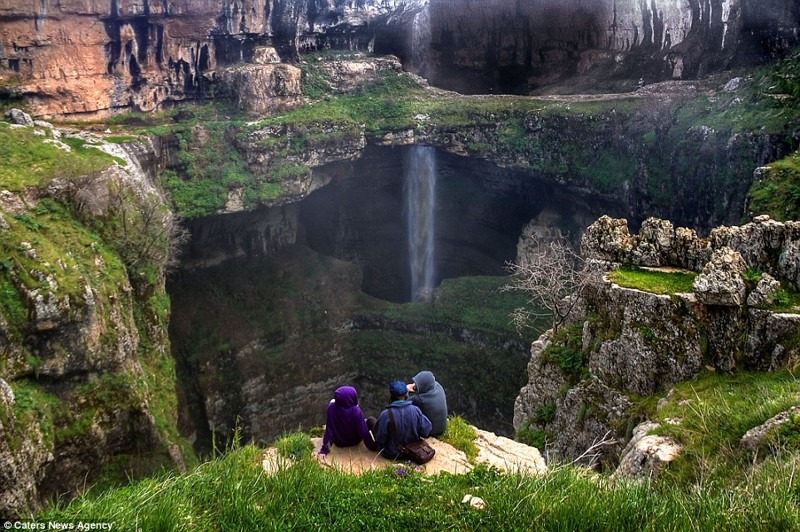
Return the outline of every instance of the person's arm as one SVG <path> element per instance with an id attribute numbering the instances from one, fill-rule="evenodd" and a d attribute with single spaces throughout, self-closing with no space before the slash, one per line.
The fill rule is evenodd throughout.
<path id="1" fill-rule="evenodd" d="M 380 449 L 375 440 L 372 433 L 369 429 L 361 411 L 359 407 L 358 415 L 362 421 L 360 431 L 362 440 L 367 448 L 372 451 L 379 451 Z M 376 427 L 377 429 L 377 422 Z"/>
<path id="2" fill-rule="evenodd" d="M 418 410 L 419 415 L 418 420 L 418 430 L 421 438 L 428 437 L 432 428 L 432 424 L 430 420 L 423 414 L 421 410 Z"/>
<path id="3" fill-rule="evenodd" d="M 330 409 L 333 403 L 329 403 L 328 409 L 326 411 L 326 426 L 325 431 L 323 437 L 323 441 L 318 455 L 323 456 L 327 455 L 330 451 L 329 446 L 332 440 L 332 425 L 331 420 Z"/>
<path id="4" fill-rule="evenodd" d="M 374 435 L 375 443 L 379 451 L 385 448 L 388 436 L 388 415 L 385 409 L 380 415 L 374 429 Z"/>

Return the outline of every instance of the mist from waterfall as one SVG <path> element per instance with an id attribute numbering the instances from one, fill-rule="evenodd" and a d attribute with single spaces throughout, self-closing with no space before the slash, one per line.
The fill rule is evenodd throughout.
<path id="1" fill-rule="evenodd" d="M 408 247 L 410 264 L 411 294 L 411 301 L 431 301 L 435 282 L 434 253 L 434 234 L 435 228 L 434 217 L 436 198 L 436 186 L 437 174 L 435 150 L 431 147 L 414 145 L 408 152 L 405 167 L 405 186 L 408 228 Z"/>

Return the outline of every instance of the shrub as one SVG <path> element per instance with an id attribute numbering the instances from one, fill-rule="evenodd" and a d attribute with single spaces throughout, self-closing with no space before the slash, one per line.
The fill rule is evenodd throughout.
<path id="1" fill-rule="evenodd" d="M 279 455 L 294 461 L 298 461 L 305 458 L 309 458 L 313 450 L 313 445 L 310 437 L 307 433 L 295 432 L 282 437 L 274 444 L 278 451 Z"/>
<path id="2" fill-rule="evenodd" d="M 449 418 L 447 428 L 444 433 L 440 436 L 441 440 L 464 452 L 468 460 L 472 462 L 477 456 L 478 450 L 474 442 L 477 435 L 476 430 L 460 416 L 454 415 Z"/>

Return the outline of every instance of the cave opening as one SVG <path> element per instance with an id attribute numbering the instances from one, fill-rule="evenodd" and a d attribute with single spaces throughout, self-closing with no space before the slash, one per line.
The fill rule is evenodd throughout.
<path id="1" fill-rule="evenodd" d="M 391 302 L 408 302 L 414 297 L 412 258 L 409 244 L 409 218 L 413 213 L 405 194 L 407 187 L 406 176 L 413 147 L 369 147 L 358 161 L 330 164 L 316 172 L 332 182 L 307 196 L 300 205 L 299 220 L 310 248 L 321 254 L 357 263 L 363 273 L 362 290 L 368 294 Z M 506 263 L 515 259 L 517 242 L 523 227 L 553 201 L 556 193 L 553 187 L 481 160 L 457 156 L 436 150 L 437 192 L 432 214 L 435 231 L 433 238 L 433 287 L 438 286 L 442 279 L 469 276 L 507 274 Z"/>
<path id="2" fill-rule="evenodd" d="M 441 322 L 433 309 L 446 308 L 448 298 L 456 297 L 458 316 L 477 304 L 481 314 L 507 274 L 506 263 L 515 259 L 519 237 L 530 222 L 577 236 L 581 227 L 609 208 L 524 173 L 500 167 L 486 161 L 413 146 L 367 146 L 361 158 L 324 165 L 312 171 L 316 190 L 294 203 L 187 221 L 193 238 L 167 288 L 172 302 L 170 338 L 180 383 L 182 432 L 195 438 L 199 450 L 210 448 L 212 437 L 227 438 L 239 418 L 243 437 L 265 442 L 291 428 L 318 426 L 331 390 L 343 382 L 357 383 L 365 408 L 377 410 L 385 399 L 385 382 L 427 367 L 448 383 L 448 401 L 453 411 L 498 433 L 509 433 L 513 406 L 529 356 L 527 345 L 509 326 L 507 308 L 497 317 L 502 326 Z M 436 192 L 433 208 L 433 299 L 413 302 L 408 232 L 407 178 L 415 152 L 436 160 L 423 166 L 435 174 Z M 509 375 L 495 394 L 477 397 L 475 390 L 488 386 L 492 375 L 472 368 L 494 363 Z"/>

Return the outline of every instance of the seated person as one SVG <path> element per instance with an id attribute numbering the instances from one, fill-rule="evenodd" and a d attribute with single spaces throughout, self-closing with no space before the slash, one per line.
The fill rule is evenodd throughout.
<path id="1" fill-rule="evenodd" d="M 357 446 L 362 440 L 368 449 L 375 451 L 379 450 L 368 428 L 362 412 L 358 404 L 358 395 L 356 389 L 350 386 L 342 386 L 335 390 L 333 399 L 328 404 L 326 416 L 326 426 L 322 445 L 317 458 L 323 462 L 330 449 L 330 445 L 335 445 L 341 447 Z"/>
<path id="2" fill-rule="evenodd" d="M 448 415 L 448 410 L 445 391 L 441 385 L 435 379 L 434 374 L 430 371 L 421 371 L 412 379 L 413 383 L 406 386 L 410 394 L 410 401 L 421 410 L 430 421 L 432 425 L 430 436 L 436 436 L 441 434 L 447 429 Z"/>
<path id="3" fill-rule="evenodd" d="M 375 440 L 384 457 L 391 460 L 403 460 L 408 459 L 398 450 L 398 445 L 404 445 L 408 443 L 428 436 L 431 429 L 431 422 L 420 409 L 407 400 L 407 385 L 401 381 L 395 381 L 390 384 L 389 389 L 391 402 L 381 413 L 375 425 L 374 432 Z M 394 428 L 392 430 L 392 420 Z"/>

